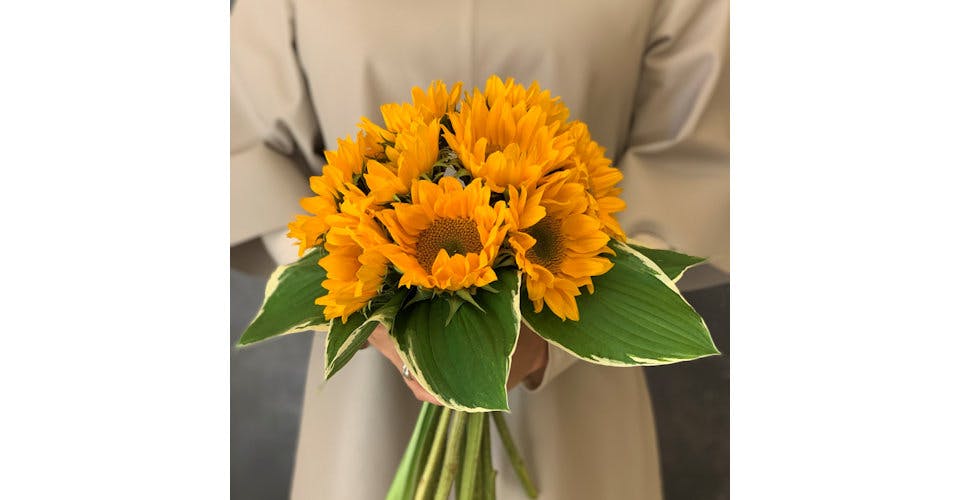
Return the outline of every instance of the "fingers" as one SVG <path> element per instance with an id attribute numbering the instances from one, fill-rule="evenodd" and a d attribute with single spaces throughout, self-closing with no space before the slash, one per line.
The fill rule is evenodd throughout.
<path id="1" fill-rule="evenodd" d="M 529 380 L 537 387 L 542 379 L 547 361 L 548 353 L 547 343 L 540 337 L 524 325 L 522 325 L 512 359 L 510 372 L 508 376 L 507 387 L 510 390 L 525 380 Z"/>
<path id="2" fill-rule="evenodd" d="M 440 402 L 426 391 L 415 379 L 403 377 L 402 373 L 403 363 L 386 328 L 382 324 L 378 326 L 368 339 L 368 343 L 384 355 L 395 367 L 406 384 L 413 394 L 418 400 L 440 406 Z"/>
<path id="3" fill-rule="evenodd" d="M 438 400 L 431 395 L 414 379 L 408 379 L 404 377 L 403 380 L 416 398 L 417 399 L 423 402 L 427 402 L 439 406 L 442 404 Z"/>
<path id="4" fill-rule="evenodd" d="M 387 332 L 386 328 L 382 325 L 378 325 L 368 339 L 369 343 L 380 352 L 396 367 L 398 371 L 402 369 L 402 361 L 397 352 L 392 340 Z"/>

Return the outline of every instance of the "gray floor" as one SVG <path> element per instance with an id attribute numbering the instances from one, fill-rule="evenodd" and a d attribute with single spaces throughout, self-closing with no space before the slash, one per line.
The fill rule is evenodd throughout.
<path id="1" fill-rule="evenodd" d="M 292 335 L 239 350 L 233 347 L 261 304 L 266 279 L 231 269 L 231 498 L 239 500 L 261 500 L 284 499 L 288 497 L 310 345 L 313 332 Z"/>
<path id="2" fill-rule="evenodd" d="M 253 274 L 231 269 L 231 498 L 238 500 L 262 500 L 283 499 L 288 497 L 311 334 L 293 335 L 241 350 L 232 347 L 259 307 L 266 279 Z M 704 317 L 723 356 L 674 365 L 646 369 L 656 412 L 666 500 L 727 500 L 729 494 L 729 286 L 721 286 L 686 294 L 688 299 Z"/>
<path id="3" fill-rule="evenodd" d="M 685 293 L 686 298 L 704 318 L 722 355 L 679 364 L 647 368 L 646 373 L 656 418 L 661 457 L 665 500 L 728 500 L 729 493 L 729 284 L 697 291 Z"/>

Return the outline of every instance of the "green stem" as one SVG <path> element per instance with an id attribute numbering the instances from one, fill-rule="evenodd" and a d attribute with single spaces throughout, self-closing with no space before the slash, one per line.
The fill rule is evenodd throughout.
<path id="1" fill-rule="evenodd" d="M 423 403 L 419 417 L 412 436 L 387 495 L 387 500 L 412 500 L 417 483 L 426 461 L 430 443 L 435 435 L 437 424 L 440 414 L 440 407 L 427 403 Z"/>
<path id="2" fill-rule="evenodd" d="M 466 431 L 469 427 L 469 418 L 470 414 L 467 413 L 465 423 L 465 431 L 461 439 L 462 443 L 459 449 L 460 451 L 457 472 L 455 476 L 452 489 L 454 498 L 458 498 L 457 493 L 458 485 L 462 484 L 462 474 L 464 469 L 465 457 L 464 459 L 466 446 L 464 446 L 467 432 Z"/>
<path id="3" fill-rule="evenodd" d="M 463 457 L 463 462 L 460 474 L 459 491 L 458 500 L 469 500 L 473 499 L 476 492 L 475 487 L 477 480 L 478 466 L 485 414 L 483 413 L 471 413 L 467 415 L 466 432 Z"/>
<path id="4" fill-rule="evenodd" d="M 492 464 L 491 445 L 489 422 L 489 413 L 484 413 L 483 422 L 483 430 L 481 444 L 481 464 L 480 473 L 482 489 L 479 498 L 482 500 L 495 500 L 495 480 L 496 472 L 493 468 Z"/>
<path id="5" fill-rule="evenodd" d="M 447 433 L 447 425 L 451 410 L 445 407 L 441 410 L 440 417 L 435 432 L 429 455 L 414 496 L 415 500 L 425 500 L 431 485 L 431 482 L 444 447 L 444 443 Z"/>
<path id="6" fill-rule="evenodd" d="M 538 497 L 538 492 L 531 480 L 522 458 L 519 453 L 504 419 L 502 412 L 492 412 L 493 419 L 505 449 L 508 454 L 513 467 L 526 492 L 527 496 L 532 499 Z"/>
<path id="7" fill-rule="evenodd" d="M 435 500 L 447 500 L 453 483 L 453 480 L 459 469 L 459 461 L 460 449 L 464 432 L 466 426 L 467 412 L 455 411 L 452 420 L 450 434 L 447 440 L 443 464 L 434 497 Z"/>

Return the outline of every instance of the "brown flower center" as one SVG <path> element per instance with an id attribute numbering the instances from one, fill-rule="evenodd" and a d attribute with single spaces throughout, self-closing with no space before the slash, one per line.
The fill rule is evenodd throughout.
<path id="1" fill-rule="evenodd" d="M 565 239 L 562 232 L 560 219 L 550 216 L 546 216 L 524 232 L 536 239 L 536 243 L 526 254 L 527 258 L 534 263 L 542 266 L 554 273 L 558 271 L 563 260 Z"/>
<path id="2" fill-rule="evenodd" d="M 430 272 L 437 255 L 442 248 L 451 256 L 455 254 L 479 253 L 483 248 L 476 221 L 468 219 L 438 218 L 432 222 L 430 226 L 420 233 L 416 248 L 417 260 L 425 271 Z"/>

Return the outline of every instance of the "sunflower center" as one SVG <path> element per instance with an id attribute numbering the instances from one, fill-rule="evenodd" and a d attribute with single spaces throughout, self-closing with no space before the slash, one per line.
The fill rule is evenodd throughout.
<path id="1" fill-rule="evenodd" d="M 476 221 L 468 219 L 452 218 L 438 218 L 432 222 L 430 226 L 420 233 L 416 246 L 416 252 L 417 260 L 425 271 L 429 272 L 439 251 L 443 248 L 451 256 L 455 254 L 479 253 L 483 248 Z"/>
<path id="2" fill-rule="evenodd" d="M 536 239 L 536 243 L 527 253 L 527 258 L 534 263 L 542 266 L 554 273 L 558 271 L 563 260 L 564 250 L 564 237 L 562 233 L 560 219 L 550 216 L 546 216 L 524 232 Z"/>

